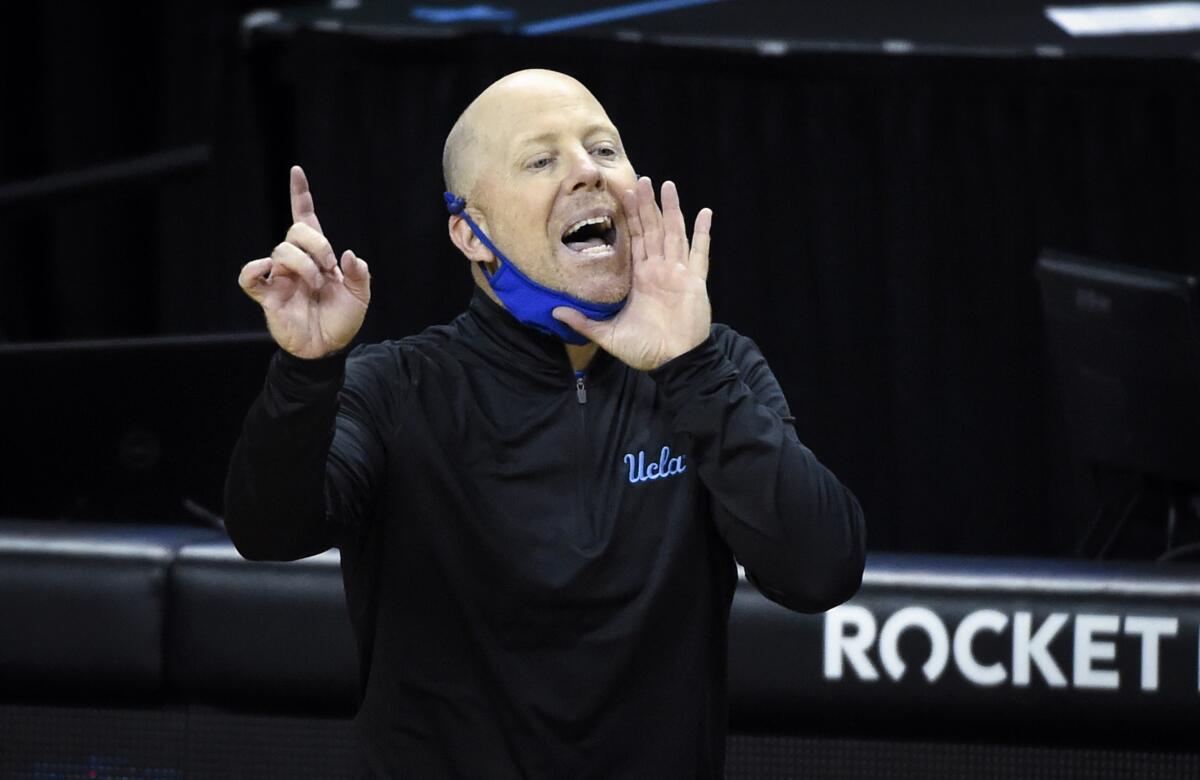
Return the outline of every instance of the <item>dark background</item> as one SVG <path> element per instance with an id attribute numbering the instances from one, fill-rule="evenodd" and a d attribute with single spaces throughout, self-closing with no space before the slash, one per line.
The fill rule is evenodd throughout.
<path id="1" fill-rule="evenodd" d="M 871 550 L 1070 555 L 1096 503 L 1088 475 L 1069 458 L 1047 364 L 1033 265 L 1043 245 L 1163 270 L 1198 270 L 1200 98 L 1191 36 L 1170 36 L 1171 52 L 1146 43 L 1139 51 L 1073 49 L 1025 3 L 1007 4 L 1028 27 L 982 26 L 962 35 L 930 5 L 927 38 L 898 55 L 878 47 L 889 31 L 855 27 L 848 13 L 891 24 L 856 7 L 807 30 L 808 38 L 779 55 L 759 53 L 754 36 L 770 33 L 767 14 L 745 14 L 735 2 L 653 19 L 641 40 L 610 26 L 583 37 L 523 38 L 493 30 L 440 31 L 378 28 L 314 29 L 304 14 L 249 32 L 238 23 L 253 3 L 188 1 L 107 6 L 53 1 L 32 6 L 33 18 L 5 26 L 0 93 L 0 342 L 236 331 L 261 327 L 261 315 L 235 284 L 240 264 L 268 253 L 288 227 L 287 167 L 299 161 L 309 173 L 323 226 L 338 250 L 349 247 L 372 262 L 374 297 L 363 339 L 403 336 L 456 315 L 471 292 L 466 264 L 446 241 L 439 165 L 443 136 L 466 103 L 493 79 L 519 67 L 564 69 L 589 85 L 617 123 L 640 173 L 677 180 L 688 213 L 706 204 L 715 210 L 711 292 L 715 316 L 758 341 L 788 395 L 802 439 L 855 491 L 866 507 Z M 29 183 L 124 161 L 158 173 L 106 186 L 84 176 L 64 191 Z M 708 39 L 671 40 L 675 22 L 709 31 Z M 821 4 L 762 3 L 772 14 Z M 743 31 L 721 28 L 740 18 L 754 21 Z M 1046 42 L 1067 49 L 1035 57 Z M 392 3 L 400 21 L 409 3 Z"/>

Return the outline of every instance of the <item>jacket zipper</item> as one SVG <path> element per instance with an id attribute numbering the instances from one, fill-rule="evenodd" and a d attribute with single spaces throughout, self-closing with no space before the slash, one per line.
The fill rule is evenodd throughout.
<path id="1" fill-rule="evenodd" d="M 581 371 L 575 371 L 575 377 L 576 397 L 579 404 L 586 404 L 587 400 L 587 397 L 585 381 L 585 372 Z"/>
<path id="2" fill-rule="evenodd" d="M 578 427 L 576 441 L 576 459 L 575 507 L 577 534 L 589 525 L 586 513 L 586 502 L 584 498 L 584 459 L 587 451 L 586 444 L 586 411 L 584 407 L 587 401 L 586 382 L 586 375 L 584 371 L 575 371 L 575 384 L 578 413 Z"/>

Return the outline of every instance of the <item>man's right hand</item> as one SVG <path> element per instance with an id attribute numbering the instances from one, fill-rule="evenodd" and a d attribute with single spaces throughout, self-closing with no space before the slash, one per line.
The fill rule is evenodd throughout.
<path id="1" fill-rule="evenodd" d="M 293 222 L 284 242 L 275 247 L 271 255 L 246 263 L 239 276 L 239 284 L 248 295 L 262 306 L 270 333 L 282 349 L 300 358 L 320 358 L 337 351 L 349 344 L 362 325 L 370 298 L 370 277 L 367 263 L 348 249 L 342 254 L 340 269 L 333 249 L 321 230 L 306 176 L 298 165 L 290 171 L 291 206 Z"/>

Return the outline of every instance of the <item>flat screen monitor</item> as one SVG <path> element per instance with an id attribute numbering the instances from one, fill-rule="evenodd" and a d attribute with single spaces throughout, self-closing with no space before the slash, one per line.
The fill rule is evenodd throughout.
<path id="1" fill-rule="evenodd" d="M 263 383 L 274 344 L 266 334 L 256 334 L 0 345 L 0 412 L 3 460 L 0 517 L 94 519 L 139 522 L 193 522 L 221 515 L 224 472 L 244 416 Z"/>
<path id="2" fill-rule="evenodd" d="M 1036 267 L 1052 366 L 1073 445 L 1084 462 L 1200 486 L 1200 312 L 1196 277 L 1100 261 L 1053 251 L 1044 251 Z"/>

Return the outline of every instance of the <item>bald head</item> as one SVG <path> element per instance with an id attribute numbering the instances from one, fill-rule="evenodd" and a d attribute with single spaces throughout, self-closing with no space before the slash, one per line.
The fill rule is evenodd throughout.
<path id="1" fill-rule="evenodd" d="M 470 121 L 463 121 L 467 115 L 465 111 L 456 122 L 447 137 L 444 145 L 442 161 L 444 182 L 447 190 L 465 198 L 470 198 L 474 183 L 474 169 L 477 164 L 474 159 L 477 155 L 478 137 Z"/>
<path id="2" fill-rule="evenodd" d="M 463 112 L 446 139 L 443 161 L 447 189 L 466 199 L 473 222 L 521 271 L 537 283 L 584 300 L 609 303 L 626 297 L 630 283 L 630 241 L 618 195 L 636 186 L 636 177 L 617 130 L 598 101 L 580 82 L 564 74 L 543 70 L 524 70 L 506 76 L 485 89 Z M 447 223 L 450 239 L 472 263 L 472 273 L 480 287 L 490 289 L 485 271 L 496 272 L 497 257 L 460 215 L 450 214 Z M 610 226 L 603 236 L 567 243 L 566 238 L 583 221 L 607 216 Z"/>
<path id="3" fill-rule="evenodd" d="M 443 173 L 446 189 L 471 201 L 478 197 L 477 184 L 489 161 L 502 157 L 512 139 L 514 129 L 531 114 L 581 102 L 591 103 L 603 115 L 603 108 L 587 88 L 577 80 L 559 72 L 541 69 L 529 69 L 508 74 L 492 84 L 471 102 L 455 123 L 447 137 L 443 152 Z"/>

